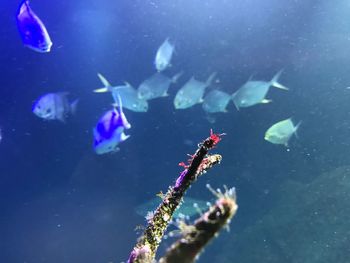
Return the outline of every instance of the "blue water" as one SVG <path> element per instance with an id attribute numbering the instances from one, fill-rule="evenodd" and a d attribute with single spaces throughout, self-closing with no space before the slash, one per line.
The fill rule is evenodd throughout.
<path id="1" fill-rule="evenodd" d="M 0 263 L 75 262 L 120 262 L 127 258 L 139 234 L 134 231 L 136 225 L 145 225 L 144 219 L 135 213 L 134 207 L 149 200 L 173 183 L 181 170 L 178 163 L 187 159 L 186 154 L 195 152 L 197 143 L 208 136 L 210 129 L 227 134 L 215 151 L 223 155 L 222 165 L 214 168 L 191 188 L 189 194 L 199 199 L 214 200 L 204 184 L 209 183 L 214 187 L 235 186 L 237 190 L 239 209 L 228 234 L 225 230 L 205 251 L 199 262 L 214 262 L 217 255 L 226 253 L 232 239 L 272 210 L 279 187 L 288 180 L 308 184 L 320 174 L 350 163 L 349 112 L 350 90 L 346 89 L 350 82 L 350 4 L 346 1 L 280 1 L 276 0 L 218 1 L 179 0 L 169 1 L 126 1 L 98 0 L 55 1 L 33 0 L 31 6 L 47 26 L 53 42 L 52 51 L 44 55 L 23 47 L 16 27 L 15 14 L 20 1 L 2 0 L 0 6 L 0 125 L 3 135 L 0 145 Z M 148 113 L 125 112 L 132 127 L 128 132 L 132 137 L 120 145 L 119 153 L 97 156 L 92 147 L 92 129 L 103 112 L 110 108 L 111 99 L 108 94 L 93 94 L 92 90 L 101 86 L 96 74 L 101 71 L 114 85 L 127 81 L 136 86 L 154 73 L 153 61 L 157 49 L 167 36 L 174 41 L 176 49 L 171 68 L 165 72 L 171 76 L 183 69 L 185 75 L 170 89 L 168 97 L 151 101 Z M 255 78 L 269 80 L 280 68 L 285 68 L 280 82 L 291 88 L 288 92 L 272 89 L 268 96 L 274 102 L 237 111 L 231 102 L 227 113 L 217 114 L 215 123 L 209 122 L 200 105 L 184 110 L 174 110 L 173 99 L 177 90 L 193 75 L 203 81 L 213 72 L 217 72 L 222 90 L 233 94 L 253 73 Z M 64 123 L 39 119 L 31 111 L 34 101 L 45 92 L 69 91 L 71 98 L 80 98 L 77 113 Z M 289 148 L 264 141 L 264 133 L 273 123 L 289 117 L 302 122 L 297 138 L 292 138 Z M 301 262 L 290 258 L 284 262 Z M 262 257 L 261 262 L 274 262 Z M 345 250 L 332 252 L 343 254 Z M 239 253 L 234 257 L 239 261 Z"/>

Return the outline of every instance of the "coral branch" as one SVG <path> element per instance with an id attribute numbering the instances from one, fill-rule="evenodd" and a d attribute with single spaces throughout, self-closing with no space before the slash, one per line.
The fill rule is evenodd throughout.
<path id="1" fill-rule="evenodd" d="M 194 155 L 192 155 L 187 165 L 181 164 L 185 169 L 176 181 L 175 186 L 169 188 L 169 189 L 165 195 L 162 202 L 155 211 L 153 215 L 148 221 L 148 225 L 129 256 L 128 263 L 150 263 L 154 261 L 155 255 L 158 247 L 163 237 L 165 231 L 171 219 L 174 212 L 180 204 L 185 192 L 189 187 L 200 175 L 204 173 L 214 165 L 221 161 L 221 155 L 207 155 L 209 150 L 215 147 L 221 139 L 222 134 L 215 134 L 211 131 L 210 137 L 209 137 L 200 144 Z"/>
<path id="2" fill-rule="evenodd" d="M 220 192 L 214 192 L 218 197 L 218 199 L 214 205 L 204 214 L 200 218 L 196 220 L 194 225 L 182 226 L 183 236 L 170 247 L 166 253 L 166 255 L 160 259 L 159 263 L 193 263 L 205 246 L 213 237 L 217 235 L 221 228 L 226 225 L 235 214 L 238 207 L 236 201 L 235 190 L 233 188 L 228 190 L 223 194 Z"/>

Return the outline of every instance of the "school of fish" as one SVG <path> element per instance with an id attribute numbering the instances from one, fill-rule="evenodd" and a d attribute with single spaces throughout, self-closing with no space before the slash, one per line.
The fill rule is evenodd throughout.
<path id="1" fill-rule="evenodd" d="M 184 74 L 180 69 L 176 75 L 168 76 L 165 72 L 172 67 L 172 60 L 175 49 L 175 45 L 168 36 L 158 48 L 155 54 L 154 65 L 155 72 L 139 84 L 136 88 L 126 81 L 114 87 L 101 73 L 96 73 L 103 86 L 92 91 L 96 93 L 110 93 L 112 98 L 111 109 L 103 113 L 93 129 L 93 146 L 96 154 L 104 154 L 118 151 L 118 145 L 130 137 L 124 132 L 131 128 L 123 109 L 129 110 L 133 112 L 148 112 L 150 100 L 169 96 L 169 90 L 173 88 Z M 192 75 L 176 92 L 173 101 L 173 107 L 177 110 L 185 110 L 200 104 L 208 117 L 209 121 L 215 122 L 214 114 L 228 112 L 228 107 L 231 101 L 237 110 L 253 106 L 273 102 L 267 96 L 271 87 L 287 91 L 290 90 L 279 82 L 283 70 L 279 70 L 270 81 L 255 80 L 251 77 L 238 89 L 232 94 L 225 92 L 218 84 L 216 72 L 211 73 L 205 81 L 199 80 Z M 22 0 L 16 14 L 17 27 L 24 46 L 40 53 L 50 53 L 53 44 L 46 27 L 42 21 L 29 5 L 29 0 Z M 66 123 L 66 118 L 75 114 L 79 99 L 70 102 L 66 91 L 59 91 L 55 93 L 47 93 L 42 95 L 34 102 L 32 111 L 38 117 L 47 120 L 58 120 Z M 274 124 L 266 131 L 264 139 L 272 144 L 289 145 L 289 141 L 293 134 L 296 134 L 301 122 L 295 125 L 290 117 Z M 0 142 L 2 137 L 0 129 Z"/>

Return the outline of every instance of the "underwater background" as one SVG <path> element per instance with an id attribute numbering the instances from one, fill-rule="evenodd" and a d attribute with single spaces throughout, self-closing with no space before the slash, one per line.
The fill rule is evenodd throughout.
<path id="1" fill-rule="evenodd" d="M 230 226 L 230 232 L 224 231 L 206 249 L 198 262 L 338 262 L 349 262 L 350 192 L 349 118 L 350 84 L 350 3 L 344 0 L 330 1 L 267 0 L 227 1 L 176 0 L 172 1 L 124 1 L 101 0 L 52 1 L 34 0 L 29 3 L 46 25 L 53 42 L 51 53 L 41 54 L 24 47 L 17 30 L 15 16 L 20 1 L 0 0 L 0 126 L 2 137 L 0 147 L 0 262 L 51 262 L 120 262 L 126 260 L 140 232 L 135 231 L 135 227 L 146 223 L 144 218 L 135 212 L 135 207 L 152 199 L 160 191 L 165 191 L 182 170 L 178 163 L 187 159 L 187 155 L 194 152 L 198 143 L 208 136 L 210 129 L 227 134 L 215 151 L 223 155 L 223 162 L 200 179 L 189 191 L 190 197 L 213 202 L 213 195 L 204 187 L 208 182 L 215 188 L 225 185 L 236 187 L 239 209 Z M 103 112 L 111 108 L 110 95 L 93 94 L 93 90 L 102 86 L 96 75 L 100 71 L 113 83 L 127 81 L 136 86 L 155 72 L 153 61 L 158 47 L 168 36 L 176 46 L 171 66 L 165 73 L 171 76 L 182 70 L 184 75 L 169 91 L 169 96 L 150 101 L 148 112 L 124 111 L 133 127 L 127 132 L 132 136 L 120 145 L 120 152 L 98 156 L 93 149 L 93 128 Z M 270 80 L 279 69 L 284 69 L 280 81 L 290 89 L 284 92 L 272 88 L 268 95 L 272 102 L 238 110 L 230 102 L 226 112 L 208 116 L 199 105 L 183 110 L 175 110 L 173 103 L 174 94 L 192 76 L 204 81 L 212 72 L 217 72 L 220 89 L 232 94 L 253 75 L 257 79 Z M 45 93 L 67 91 L 71 99 L 79 98 L 78 111 L 65 122 L 43 120 L 32 114 L 34 100 Z M 264 133 L 273 123 L 290 117 L 297 122 L 302 121 L 297 137 L 292 137 L 288 147 L 272 144 L 264 140 Z"/>

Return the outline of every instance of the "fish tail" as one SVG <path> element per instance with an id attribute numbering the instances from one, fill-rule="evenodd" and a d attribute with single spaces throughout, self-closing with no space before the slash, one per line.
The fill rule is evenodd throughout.
<path id="1" fill-rule="evenodd" d="M 98 73 L 97 72 L 98 77 L 102 83 L 105 87 L 111 87 L 112 85 L 110 83 L 102 74 Z"/>
<path id="2" fill-rule="evenodd" d="M 121 133 L 120 137 L 120 141 L 123 142 L 129 138 L 130 136 L 131 135 L 127 135 L 123 132 L 124 133 Z"/>
<path id="3" fill-rule="evenodd" d="M 302 121 L 299 121 L 297 125 L 296 125 L 294 129 L 294 133 L 297 139 L 298 138 L 299 140 L 299 136 L 297 132 L 299 128 L 302 123 Z"/>
<path id="4" fill-rule="evenodd" d="M 134 88 L 133 87 L 128 81 L 124 81 L 124 84 L 128 87 Z"/>
<path id="5" fill-rule="evenodd" d="M 213 81 L 217 74 L 217 72 L 213 72 L 208 78 L 206 81 L 206 85 L 209 86 L 211 85 Z"/>
<path id="6" fill-rule="evenodd" d="M 171 80 L 172 83 L 176 83 L 181 76 L 183 75 L 183 71 L 180 71 L 180 72 L 173 76 Z"/>
<path id="7" fill-rule="evenodd" d="M 277 88 L 284 90 L 289 90 L 289 88 L 283 85 L 278 82 L 280 76 L 284 70 L 285 69 L 281 69 L 281 70 L 277 72 L 270 82 L 270 85 Z"/>

